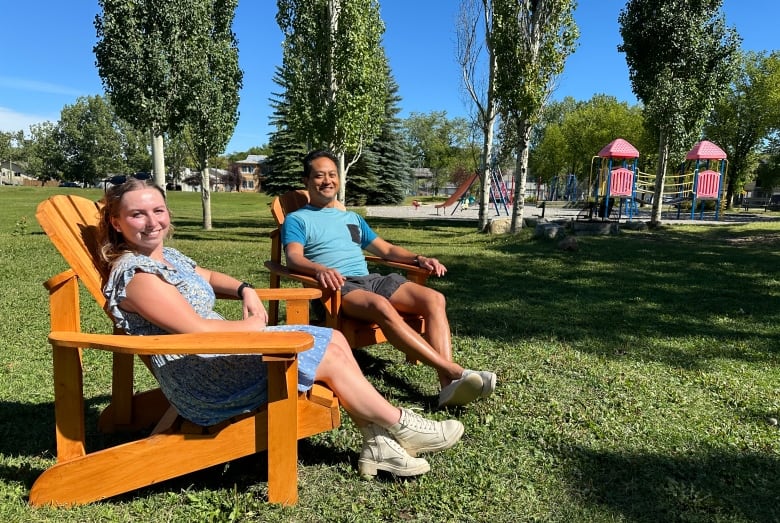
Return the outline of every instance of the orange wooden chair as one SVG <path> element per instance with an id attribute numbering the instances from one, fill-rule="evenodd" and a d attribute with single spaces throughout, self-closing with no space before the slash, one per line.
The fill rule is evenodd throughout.
<path id="1" fill-rule="evenodd" d="M 307 395 L 297 392 L 297 354 L 313 346 L 311 335 L 304 333 L 224 333 L 139 336 L 82 333 L 80 327 L 79 280 L 102 308 L 106 304 L 101 291 L 103 279 L 95 253 L 98 205 L 78 196 L 58 195 L 39 204 L 36 216 L 43 229 L 71 267 L 44 283 L 50 294 L 51 331 L 49 341 L 53 348 L 57 463 L 44 471 L 32 486 L 29 502 L 34 505 L 70 505 L 87 503 L 130 491 L 198 470 L 266 450 L 268 465 L 268 501 L 290 505 L 297 501 L 297 440 L 335 428 L 341 423 L 338 402 L 329 389 L 317 384 Z M 269 366 L 269 403 L 257 411 L 211 427 L 198 426 L 179 417 L 158 388 L 134 393 L 133 355 L 144 358 L 159 353 L 175 354 L 198 353 L 261 353 Z M 106 432 L 154 427 L 147 437 L 92 452 L 86 452 L 82 355 L 82 349 L 108 350 L 113 353 L 112 396 L 110 404 L 99 416 L 99 429 Z M 257 289 L 260 298 L 270 300 L 287 299 L 287 323 L 308 323 L 309 301 L 320 296 L 316 290 L 300 289 L 271 290 Z"/>
<path id="2" fill-rule="evenodd" d="M 349 317 L 341 311 L 341 292 L 321 288 L 316 280 L 310 276 L 290 271 L 282 262 L 283 250 L 281 242 L 281 227 L 287 214 L 300 208 L 308 203 L 308 193 L 304 190 L 288 192 L 274 199 L 271 205 L 271 212 L 278 227 L 271 234 L 272 241 L 271 260 L 264 263 L 270 272 L 270 288 L 280 288 L 282 278 L 290 279 L 301 283 L 304 287 L 319 289 L 322 294 L 320 299 L 324 307 L 325 314 L 324 325 L 339 330 L 344 334 L 353 350 L 388 341 L 378 325 Z M 405 271 L 408 280 L 424 285 L 431 272 L 414 265 L 389 261 L 375 256 L 366 256 L 369 263 Z M 425 328 L 423 317 L 417 315 L 405 315 L 405 321 L 423 335 Z M 278 304 L 271 303 L 269 307 L 269 315 L 272 323 L 279 314 Z"/>

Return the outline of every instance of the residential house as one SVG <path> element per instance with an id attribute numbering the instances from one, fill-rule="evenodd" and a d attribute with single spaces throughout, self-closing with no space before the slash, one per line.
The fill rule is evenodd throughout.
<path id="1" fill-rule="evenodd" d="M 241 191 L 253 191 L 260 192 L 262 188 L 262 182 L 265 178 L 263 174 L 263 168 L 268 157 L 264 155 L 248 155 L 245 159 L 234 162 L 231 166 L 230 171 L 235 172 L 236 168 L 240 172 L 242 180 L 241 185 Z"/>
<path id="2" fill-rule="evenodd" d="M 9 160 L 0 161 L 0 184 L 5 185 L 24 185 L 23 176 L 25 172 L 25 168 L 22 164 Z"/>

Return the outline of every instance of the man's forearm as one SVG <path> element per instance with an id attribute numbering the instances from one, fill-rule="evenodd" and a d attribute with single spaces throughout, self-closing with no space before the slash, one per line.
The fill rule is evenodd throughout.
<path id="1" fill-rule="evenodd" d="M 313 262 L 304 257 L 296 256 L 291 257 L 287 255 L 287 265 L 290 270 L 296 272 L 313 276 L 318 272 L 328 268 L 324 266 Z"/>

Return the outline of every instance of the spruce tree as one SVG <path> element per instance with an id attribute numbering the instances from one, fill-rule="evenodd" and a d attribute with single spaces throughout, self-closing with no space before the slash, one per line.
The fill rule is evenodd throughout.
<path id="1" fill-rule="evenodd" d="M 398 105 L 401 99 L 398 93 L 398 86 L 390 72 L 388 72 L 388 95 L 386 101 L 386 120 L 379 137 L 369 148 L 365 154 L 376 158 L 378 173 L 376 184 L 368 190 L 367 203 L 375 205 L 389 205 L 401 203 L 408 189 L 411 185 L 411 158 L 405 146 L 402 133 L 402 122 L 398 115 L 400 111 Z"/>
<path id="2" fill-rule="evenodd" d="M 268 171 L 263 186 L 265 192 L 271 195 L 279 195 L 291 190 L 303 188 L 302 179 L 302 159 L 307 151 L 307 147 L 299 141 L 291 130 L 287 121 L 289 106 L 287 99 L 288 93 L 284 70 L 278 68 L 273 81 L 283 88 L 283 92 L 271 99 L 271 105 L 274 110 L 270 123 L 277 128 L 271 135 L 269 145 L 272 151 L 267 161 Z"/>

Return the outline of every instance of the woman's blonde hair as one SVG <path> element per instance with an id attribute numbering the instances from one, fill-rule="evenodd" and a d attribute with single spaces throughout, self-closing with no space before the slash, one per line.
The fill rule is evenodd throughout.
<path id="1" fill-rule="evenodd" d="M 101 260 L 109 266 L 122 255 L 133 250 L 127 243 L 121 232 L 117 231 L 111 223 L 112 218 L 118 217 L 123 196 L 129 192 L 151 188 L 155 189 L 160 192 L 167 204 L 164 191 L 151 179 L 143 180 L 131 177 L 123 183 L 108 188 L 101 202 L 100 219 L 98 231 L 98 243 Z M 168 238 L 172 234 L 174 226 L 170 225 L 168 233 Z"/>

